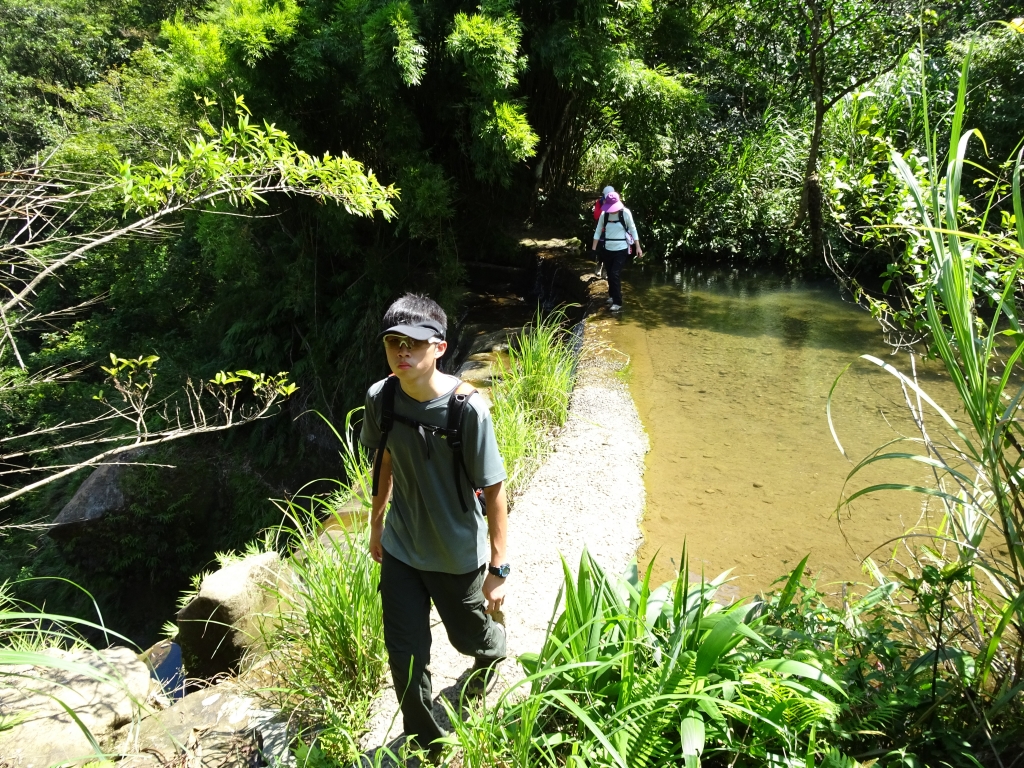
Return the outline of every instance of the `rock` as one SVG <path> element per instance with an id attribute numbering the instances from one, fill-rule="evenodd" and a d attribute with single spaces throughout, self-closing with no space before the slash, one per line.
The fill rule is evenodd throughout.
<path id="1" fill-rule="evenodd" d="M 177 615 L 178 637 L 187 671 L 193 676 L 210 677 L 228 671 L 240 660 L 243 653 L 259 639 L 259 619 L 273 608 L 273 601 L 264 586 L 276 583 L 281 566 L 280 556 L 275 552 L 250 556 L 231 563 L 203 579 L 199 592 Z"/>
<path id="2" fill-rule="evenodd" d="M 185 765 L 195 765 L 204 768 L 257 768 L 261 766 L 279 766 L 292 764 L 288 747 L 287 721 L 275 710 L 267 708 L 258 700 L 249 696 L 235 683 L 226 682 L 189 694 L 167 709 L 143 720 L 127 752 L 133 756 L 119 763 L 117 768 L 141 768 L 151 766 L 179 765 L 175 758 L 186 755 Z"/>
<path id="3" fill-rule="evenodd" d="M 461 365 L 456 374 L 461 379 L 478 386 L 490 386 L 493 378 L 493 368 L 492 363 L 481 360 L 468 360 Z"/>
<path id="4" fill-rule="evenodd" d="M 479 330 L 473 332 L 470 328 L 466 335 L 468 346 L 466 359 L 470 359 L 474 355 L 482 353 L 508 351 L 510 340 L 514 342 L 522 332 L 523 328 L 515 327 L 487 331 Z"/>
<path id="5" fill-rule="evenodd" d="M 104 750 L 117 751 L 123 748 L 116 730 L 139 720 L 148 710 L 147 703 L 160 686 L 151 679 L 149 670 L 130 648 L 112 647 L 101 651 L 89 650 L 65 651 L 53 649 L 42 652 L 62 668 L 30 664 L 0 667 L 0 717 L 23 716 L 22 720 L 10 730 L 0 732 L 0 764 L 14 768 L 46 768 L 54 764 L 86 762 L 96 757 L 87 737 L 57 700 L 70 707 Z"/>
<path id="6" fill-rule="evenodd" d="M 120 485 L 121 479 L 126 467 L 122 465 L 106 465 L 98 468 L 91 473 L 53 521 L 48 532 L 51 537 L 57 539 L 70 538 L 79 532 L 81 528 L 88 524 L 102 519 L 107 515 L 124 509 L 126 501 Z"/>

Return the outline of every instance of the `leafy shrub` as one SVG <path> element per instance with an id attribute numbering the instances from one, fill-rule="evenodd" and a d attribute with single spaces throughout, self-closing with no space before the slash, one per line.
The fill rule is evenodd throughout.
<path id="1" fill-rule="evenodd" d="M 844 692 L 825 670 L 820 655 L 810 648 L 785 658 L 773 654 L 768 633 L 780 631 L 759 603 L 738 604 L 725 608 L 712 600 L 725 575 L 710 582 L 690 582 L 686 567 L 677 579 L 651 591 L 651 566 L 641 580 L 634 566 L 623 578 L 612 581 L 585 551 L 575 578 L 564 561 L 564 609 L 555 621 L 539 654 L 523 654 L 519 660 L 529 675 L 521 684 L 506 691 L 493 709 L 471 714 L 465 722 L 453 714 L 454 732 L 446 741 L 461 748 L 464 766 L 523 765 L 605 765 L 612 766 L 699 765 L 701 756 L 746 755 L 760 764 L 785 764 L 796 756 L 814 754 L 814 730 L 826 726 L 838 716 Z"/>

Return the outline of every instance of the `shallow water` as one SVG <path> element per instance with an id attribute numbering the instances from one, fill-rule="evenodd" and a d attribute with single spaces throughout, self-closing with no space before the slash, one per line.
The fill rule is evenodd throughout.
<path id="1" fill-rule="evenodd" d="M 870 353 L 909 373 L 908 356 L 890 357 L 878 326 L 866 311 L 842 300 L 837 286 L 749 272 L 692 269 L 633 270 L 627 276 L 626 310 L 603 326 L 610 344 L 631 357 L 629 385 L 651 443 L 646 468 L 645 542 L 638 555 L 644 566 L 657 552 L 656 583 L 674 576 L 685 540 L 690 554 L 690 570 L 714 575 L 730 567 L 743 594 L 765 588 L 810 552 L 809 568 L 823 585 L 865 580 L 860 563 L 867 555 L 884 562 L 894 546 L 884 542 L 929 519 L 920 495 L 903 492 L 878 493 L 858 499 L 837 518 L 836 506 L 852 464 L 842 455 L 831 436 L 826 415 L 826 400 L 835 378 L 852 362 L 833 396 L 832 419 L 848 456 L 855 460 L 900 435 L 916 436 L 897 379 L 858 357 Z M 928 477 L 912 462 L 880 462 L 853 479 L 849 491 L 876 482 L 922 482 Z M 954 389 L 934 365 L 917 371 L 922 385 L 941 405 L 955 402 Z"/>

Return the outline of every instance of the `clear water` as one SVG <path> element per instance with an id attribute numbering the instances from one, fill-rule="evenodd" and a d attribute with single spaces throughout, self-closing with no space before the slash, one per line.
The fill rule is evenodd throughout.
<path id="1" fill-rule="evenodd" d="M 839 451 L 827 425 L 826 404 L 830 387 L 848 364 L 832 400 L 833 423 L 849 458 L 858 460 L 894 437 L 916 435 L 897 379 L 858 356 L 872 354 L 909 373 L 908 356 L 891 357 L 878 326 L 866 311 L 842 299 L 837 286 L 750 272 L 724 272 L 696 268 L 635 269 L 627 275 L 626 308 L 619 317 L 599 321 L 610 345 L 630 356 L 629 385 L 651 442 L 646 471 L 647 508 L 640 559 L 644 565 L 657 554 L 655 573 L 659 581 L 673 576 L 685 541 L 692 570 L 713 576 L 730 567 L 743 594 L 767 587 L 809 553 L 809 567 L 822 585 L 865 580 L 861 562 L 867 555 L 884 562 L 893 551 L 893 539 L 912 527 L 929 524 L 929 511 L 918 494 L 891 491 L 861 498 L 837 514 L 837 506 L 852 463 Z M 918 464 L 881 462 L 851 481 L 848 491 L 877 482 L 920 482 L 926 480 Z M 951 384 L 935 367 L 918 367 L 919 382 L 941 405 L 956 402 Z"/>

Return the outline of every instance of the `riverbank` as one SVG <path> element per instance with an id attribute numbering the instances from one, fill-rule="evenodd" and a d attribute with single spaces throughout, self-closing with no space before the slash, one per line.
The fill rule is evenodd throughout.
<path id="1" fill-rule="evenodd" d="M 562 556 L 574 569 L 585 547 L 610 574 L 620 574 L 634 557 L 642 538 L 640 525 L 645 505 L 643 474 L 648 441 L 629 391 L 618 374 L 626 360 L 606 347 L 600 328 L 588 323 L 567 423 L 555 440 L 549 457 L 536 473 L 510 513 L 508 553 L 513 569 L 509 582 L 504 619 L 508 634 L 509 658 L 500 666 L 498 686 L 507 686 L 523 676 L 516 659 L 521 653 L 540 650 L 563 581 Z M 445 723 L 441 695 L 456 705 L 473 660 L 457 653 L 450 645 L 435 610 L 432 614 L 433 645 L 431 662 L 435 699 L 435 715 Z M 370 727 L 361 744 L 370 752 L 401 737 L 402 725 L 394 690 L 390 685 L 375 703 Z"/>

